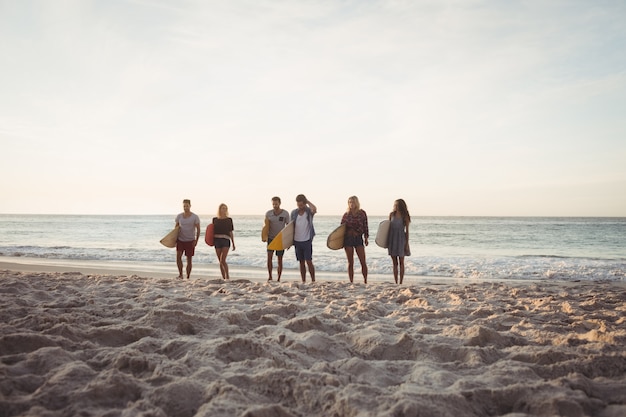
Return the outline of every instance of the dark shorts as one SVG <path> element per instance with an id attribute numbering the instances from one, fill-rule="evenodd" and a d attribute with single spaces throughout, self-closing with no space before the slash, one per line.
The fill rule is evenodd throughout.
<path id="1" fill-rule="evenodd" d="M 185 242 L 177 240 L 176 246 L 176 250 L 179 252 L 183 252 L 185 255 L 189 257 L 194 256 L 195 252 L 195 241 L 191 241 Z"/>
<path id="2" fill-rule="evenodd" d="M 353 247 L 364 246 L 364 243 L 362 235 L 354 236 L 350 236 L 346 235 L 344 239 L 344 247 Z"/>
<path id="3" fill-rule="evenodd" d="M 298 261 L 312 261 L 312 240 L 301 242 L 295 241 L 294 244 L 296 255 Z"/>
<path id="4" fill-rule="evenodd" d="M 230 239 L 224 238 L 214 238 L 214 247 L 217 248 L 230 248 Z"/>
<path id="5" fill-rule="evenodd" d="M 271 252 L 275 252 L 278 257 L 282 257 L 283 256 L 285 251 L 283 250 L 275 250 L 277 251 L 269 250 L 269 249 L 266 251 Z M 267 245 L 269 246 L 273 239 L 268 239 Z"/>

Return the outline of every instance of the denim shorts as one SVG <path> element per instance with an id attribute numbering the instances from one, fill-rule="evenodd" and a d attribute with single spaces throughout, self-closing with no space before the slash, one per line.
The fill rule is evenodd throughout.
<path id="1" fill-rule="evenodd" d="M 230 239 L 224 238 L 216 238 L 218 237 L 214 238 L 214 247 L 217 248 L 230 248 Z"/>
<path id="2" fill-rule="evenodd" d="M 312 261 L 312 240 L 307 241 L 301 242 L 295 241 L 294 243 L 297 261 Z"/>
<path id="3" fill-rule="evenodd" d="M 364 246 L 364 243 L 362 235 L 354 236 L 350 236 L 346 235 L 344 239 L 344 247 L 353 247 Z"/>

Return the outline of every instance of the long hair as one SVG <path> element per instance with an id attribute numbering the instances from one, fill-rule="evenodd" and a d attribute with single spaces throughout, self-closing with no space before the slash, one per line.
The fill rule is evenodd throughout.
<path id="1" fill-rule="evenodd" d="M 226 217 L 229 217 L 228 208 L 229 207 L 225 204 L 223 203 L 218 206 L 217 215 L 217 217 L 220 218 L 222 206 L 226 208 Z"/>
<path id="2" fill-rule="evenodd" d="M 411 222 L 411 220 L 409 212 L 406 203 L 403 199 L 398 199 L 395 201 L 397 208 L 397 210 L 400 214 L 403 219 L 405 225 Z"/>
<path id="3" fill-rule="evenodd" d="M 346 212 L 349 213 L 350 211 L 350 207 L 349 202 L 352 200 L 354 202 L 355 206 L 355 212 L 359 212 L 361 208 L 360 209 L 360 204 L 359 200 L 357 196 L 352 196 L 348 198 L 348 204 Z"/>

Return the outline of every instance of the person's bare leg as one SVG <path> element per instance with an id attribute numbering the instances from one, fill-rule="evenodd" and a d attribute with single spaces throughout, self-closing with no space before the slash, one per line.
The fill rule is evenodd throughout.
<path id="1" fill-rule="evenodd" d="M 176 260 L 177 266 L 179 273 L 179 274 L 178 278 L 181 279 L 183 278 L 183 265 L 182 256 L 183 252 L 181 251 L 177 251 L 177 255 Z"/>
<path id="2" fill-rule="evenodd" d="M 391 256 L 393 264 L 393 272 L 394 278 L 396 285 L 398 282 L 398 258 L 394 256 Z"/>
<path id="3" fill-rule="evenodd" d="M 191 256 L 187 256 L 187 265 L 186 267 L 187 279 L 190 279 L 190 275 L 192 270 L 192 258 Z"/>
<path id="4" fill-rule="evenodd" d="M 368 269 L 366 262 L 366 259 L 365 250 L 364 246 L 358 246 L 356 249 L 357 255 L 360 261 L 362 274 L 364 278 L 364 283 L 367 283 Z"/>
<path id="5" fill-rule="evenodd" d="M 278 277 L 277 281 L 280 281 L 282 275 L 283 267 L 283 258 L 282 256 L 278 256 L 278 262 L 277 271 Z"/>
<path id="6" fill-rule="evenodd" d="M 271 251 L 267 251 L 267 263 L 268 277 L 268 281 L 270 281 L 272 280 L 273 260 L 273 252 Z"/>
<path id="7" fill-rule="evenodd" d="M 344 247 L 348 263 L 348 272 L 349 280 L 352 284 L 354 276 L 354 248 L 350 246 L 351 247 Z"/>
<path id="8" fill-rule="evenodd" d="M 229 269 L 228 265 L 226 261 L 229 250 L 228 246 L 227 248 L 223 248 L 222 254 L 221 261 L 220 261 L 223 266 L 223 270 L 225 271 L 225 279 L 229 280 L 230 279 L 229 274 Z"/>
<path id="9" fill-rule="evenodd" d="M 314 282 L 315 282 L 315 269 L 312 260 L 308 260 L 307 263 L 309 271 L 309 273 L 311 277 L 311 281 Z"/>
<path id="10" fill-rule="evenodd" d="M 300 261 L 300 270 L 301 278 L 303 283 L 306 282 L 306 266 L 305 261 Z"/>
<path id="11" fill-rule="evenodd" d="M 220 265 L 220 269 L 221 273 L 223 279 L 229 279 L 228 264 L 227 266 L 226 259 L 229 249 L 230 248 L 216 248 L 216 254 Z"/>

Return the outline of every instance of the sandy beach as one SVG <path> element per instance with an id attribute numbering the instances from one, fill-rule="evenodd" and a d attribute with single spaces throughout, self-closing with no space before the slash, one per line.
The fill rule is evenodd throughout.
<path id="1" fill-rule="evenodd" d="M 0 416 L 244 416 L 248 417 L 343 416 L 586 416 L 616 417 L 626 415 L 626 287 L 623 282 L 571 282 L 469 281 L 426 279 L 402 286 L 380 281 L 366 285 L 331 281 L 303 284 L 292 278 L 280 283 L 254 279 L 183 281 L 140 273 L 126 274 L 92 270 L 80 271 L 2 263 L 0 267 Z"/>

